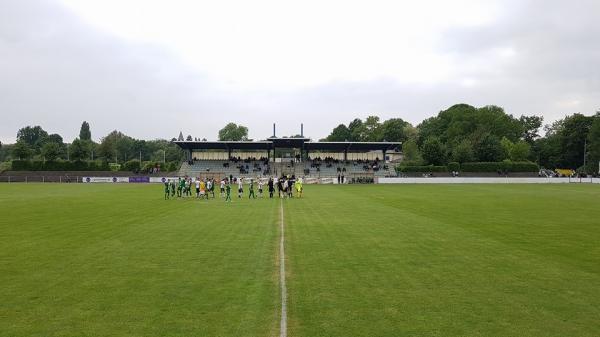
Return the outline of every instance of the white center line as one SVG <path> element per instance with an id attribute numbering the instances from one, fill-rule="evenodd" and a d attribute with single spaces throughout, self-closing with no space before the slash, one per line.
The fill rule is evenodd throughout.
<path id="1" fill-rule="evenodd" d="M 280 230 L 281 234 L 280 243 L 280 278 L 281 300 L 281 310 L 280 333 L 280 337 L 287 337 L 287 296 L 285 268 L 285 251 L 284 240 L 285 236 L 284 229 L 283 202 L 281 200 L 280 205 Z"/>

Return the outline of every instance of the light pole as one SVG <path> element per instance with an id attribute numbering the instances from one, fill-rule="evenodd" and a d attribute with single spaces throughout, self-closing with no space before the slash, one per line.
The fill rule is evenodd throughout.
<path id="1" fill-rule="evenodd" d="M 163 148 L 163 165 L 166 161 L 166 152 Z"/>

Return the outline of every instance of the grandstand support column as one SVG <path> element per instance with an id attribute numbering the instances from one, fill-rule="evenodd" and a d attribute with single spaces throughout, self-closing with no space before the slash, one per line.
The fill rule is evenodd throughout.
<path id="1" fill-rule="evenodd" d="M 231 148 L 228 147 L 228 160 L 231 160 Z"/>
<path id="2" fill-rule="evenodd" d="M 192 160 L 192 150 L 190 149 L 188 149 L 187 154 L 187 158 L 188 162 Z"/>
<path id="3" fill-rule="evenodd" d="M 347 161 L 347 156 L 348 150 L 346 150 L 348 149 L 344 150 L 344 161 Z"/>
<path id="4" fill-rule="evenodd" d="M 386 149 L 382 150 L 383 156 L 382 160 L 384 164 L 386 161 L 386 150 L 384 150 Z"/>

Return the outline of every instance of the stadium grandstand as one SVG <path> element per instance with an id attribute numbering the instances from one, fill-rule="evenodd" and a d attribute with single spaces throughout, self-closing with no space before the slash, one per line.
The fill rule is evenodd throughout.
<path id="1" fill-rule="evenodd" d="M 401 143 L 397 142 L 329 142 L 323 141 L 315 142 L 303 137 L 293 138 L 277 138 L 274 131 L 274 136 L 262 141 L 176 141 L 175 143 L 185 151 L 187 160 L 182 164 L 179 174 L 184 176 L 220 178 L 225 176 L 242 177 L 259 177 L 289 175 L 311 178 L 336 178 L 344 175 L 346 181 L 379 177 L 396 176 L 393 166 L 390 162 L 389 152 L 398 153 Z"/>

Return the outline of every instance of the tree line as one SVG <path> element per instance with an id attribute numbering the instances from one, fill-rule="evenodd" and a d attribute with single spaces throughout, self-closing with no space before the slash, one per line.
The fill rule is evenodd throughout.
<path id="1" fill-rule="evenodd" d="M 13 160 L 30 160 L 54 162 L 59 161 L 95 161 L 107 163 L 119 163 L 124 164 L 137 161 L 137 164 L 127 166 L 128 168 L 141 169 L 143 163 L 153 166 L 157 163 L 167 164 L 172 163 L 179 163 L 184 157 L 183 151 L 175 144 L 170 141 L 162 139 L 150 140 L 140 140 L 126 135 L 116 130 L 101 138 L 99 143 L 93 142 L 89 123 L 84 121 L 81 126 L 79 134 L 70 144 L 66 143 L 59 134 L 50 134 L 40 126 L 27 126 L 18 130 L 16 144 L 0 146 L 0 161 Z"/>
<path id="2" fill-rule="evenodd" d="M 567 168 L 584 170 L 589 173 L 597 172 L 600 159 L 600 111 L 588 116 L 579 113 L 567 116 L 543 127 L 543 117 L 522 115 L 518 118 L 506 113 L 503 108 L 491 105 L 477 108 L 466 104 L 457 104 L 414 126 L 400 118 L 393 118 L 382 121 L 376 116 L 369 116 L 364 121 L 359 118 L 335 127 L 327 137 L 320 140 L 331 141 L 382 141 L 401 142 L 405 166 L 444 165 L 451 163 L 488 162 L 510 161 L 515 162 L 530 161 L 546 168 Z M 59 134 L 50 134 L 40 126 L 28 126 L 17 130 L 17 143 L 10 145 L 0 145 L 0 162 L 11 160 L 86 161 L 91 160 L 118 163 L 125 163 L 132 160 L 154 162 L 180 162 L 185 156 L 183 152 L 173 141 L 181 140 L 194 141 L 207 141 L 190 135 L 184 138 L 181 132 L 178 138 L 149 140 L 135 139 L 116 130 L 101 138 L 99 143 L 93 142 L 89 123 L 83 121 L 78 136 L 68 145 Z M 250 141 L 247 127 L 229 122 L 217 133 L 220 141 Z M 542 127 L 546 134 L 540 136 Z"/>
<path id="3" fill-rule="evenodd" d="M 597 172 L 600 159 L 600 110 L 589 117 L 578 113 L 566 117 L 549 125 L 543 125 L 543 117 L 522 115 L 518 118 L 506 113 L 503 108 L 496 106 L 486 106 L 478 108 L 465 104 L 457 104 L 414 126 L 398 117 L 382 121 L 376 116 L 370 116 L 363 120 L 356 118 L 346 125 L 341 124 L 334 128 L 324 140 L 331 141 L 382 141 L 403 142 L 402 149 L 404 156 L 403 166 L 444 165 L 451 163 L 514 161 L 513 162 L 532 161 L 545 168 L 562 168 L 579 169 L 590 173 Z M 545 132 L 545 136 L 539 136 L 542 128 Z"/>

